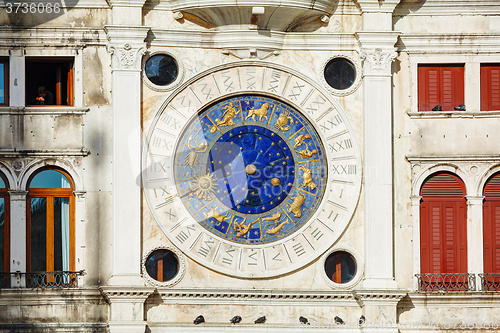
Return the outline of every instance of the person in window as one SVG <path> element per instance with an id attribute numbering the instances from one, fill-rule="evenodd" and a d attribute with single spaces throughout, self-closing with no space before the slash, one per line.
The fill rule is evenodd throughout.
<path id="1" fill-rule="evenodd" d="M 52 93 L 45 88 L 44 86 L 40 86 L 38 89 L 38 95 L 36 98 L 36 104 L 39 105 L 53 105 L 54 98 Z"/>

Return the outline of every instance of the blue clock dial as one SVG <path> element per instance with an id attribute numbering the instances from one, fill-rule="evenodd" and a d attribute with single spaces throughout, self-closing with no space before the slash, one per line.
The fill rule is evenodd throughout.
<path id="1" fill-rule="evenodd" d="M 175 148 L 174 171 L 175 182 L 183 204 L 199 224 L 212 233 L 220 237 L 237 243 L 256 244 L 268 244 L 290 235 L 298 230 L 308 221 L 318 208 L 325 191 L 327 170 L 325 150 L 317 133 L 306 117 L 286 103 L 267 97 L 255 95 L 244 95 L 220 101 L 200 111 L 189 123 L 180 137 Z"/>

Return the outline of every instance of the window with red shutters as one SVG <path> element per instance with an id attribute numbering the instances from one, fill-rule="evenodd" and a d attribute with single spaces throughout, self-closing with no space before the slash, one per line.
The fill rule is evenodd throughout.
<path id="1" fill-rule="evenodd" d="M 466 208 L 465 191 L 463 183 L 457 176 L 447 173 L 439 173 L 430 177 L 423 185 L 421 191 L 422 200 L 420 209 L 421 229 L 421 273 L 467 273 L 467 243 L 466 220 Z"/>
<path id="2" fill-rule="evenodd" d="M 500 111 L 500 64 L 482 64 L 481 67 L 481 111 Z"/>
<path id="3" fill-rule="evenodd" d="M 500 273 L 500 173 L 497 173 L 490 178 L 486 184 L 483 193 L 484 197 L 485 197 L 483 205 L 483 245 L 484 267 L 484 273 Z"/>
<path id="4" fill-rule="evenodd" d="M 426 64 L 418 66 L 418 107 L 420 111 L 430 111 L 437 105 L 442 105 L 442 111 L 453 111 L 456 106 L 464 103 L 464 66 L 459 64 L 428 65 Z"/>

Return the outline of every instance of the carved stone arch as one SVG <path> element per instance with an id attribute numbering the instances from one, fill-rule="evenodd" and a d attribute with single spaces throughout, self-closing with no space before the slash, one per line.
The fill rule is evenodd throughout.
<path id="1" fill-rule="evenodd" d="M 19 188 L 22 190 L 27 190 L 28 185 L 28 181 L 33 174 L 37 172 L 41 168 L 47 166 L 55 166 L 60 168 L 66 171 L 71 177 L 74 183 L 74 191 L 77 192 L 84 191 L 82 177 L 79 172 L 76 171 L 70 162 L 62 159 L 56 158 L 49 158 L 45 159 L 38 159 L 33 161 L 27 165 L 23 171 L 19 176 L 20 182 Z"/>
<path id="2" fill-rule="evenodd" d="M 486 184 L 492 176 L 496 173 L 500 172 L 500 164 L 496 164 L 484 171 L 484 173 L 479 177 L 477 182 L 477 186 L 475 189 L 477 194 L 475 195 L 480 196 L 484 195 L 483 194 L 483 191 Z"/>
<path id="3" fill-rule="evenodd" d="M 8 165 L 4 162 L 0 161 L 0 173 L 1 173 L 7 178 L 8 184 L 9 189 L 13 190 L 17 190 L 18 188 L 18 179 L 17 177 L 9 165 Z"/>
<path id="4" fill-rule="evenodd" d="M 413 181 L 412 186 L 412 196 L 419 196 L 421 188 L 424 182 L 432 175 L 439 172 L 449 172 L 454 174 L 460 178 L 463 182 L 465 187 L 466 192 L 466 196 L 475 195 L 474 192 L 475 187 L 473 186 L 473 182 L 463 168 L 457 165 L 449 163 L 441 163 L 439 164 L 431 165 L 424 169 L 417 175 Z"/>

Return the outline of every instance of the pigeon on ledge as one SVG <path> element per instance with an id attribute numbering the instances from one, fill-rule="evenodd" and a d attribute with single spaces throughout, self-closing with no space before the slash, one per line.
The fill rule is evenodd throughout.
<path id="1" fill-rule="evenodd" d="M 308 319 L 302 316 L 301 317 L 300 315 L 299 320 L 302 324 L 306 324 L 310 325 L 310 322 L 309 324 Z"/>
<path id="2" fill-rule="evenodd" d="M 344 323 L 344 321 L 339 316 L 335 316 L 335 318 L 334 319 L 336 324 L 339 325 L 343 325 Z"/>
<path id="3" fill-rule="evenodd" d="M 239 316 L 235 316 L 229 321 L 233 324 L 240 323 L 242 320 L 243 319 Z"/>
<path id="4" fill-rule="evenodd" d="M 466 111 L 466 108 L 464 104 L 460 104 L 459 106 L 453 108 L 456 110 L 459 111 Z"/>
<path id="5" fill-rule="evenodd" d="M 442 106 L 440 105 L 436 105 L 436 106 L 432 108 L 432 111 L 442 111 Z"/>
<path id="6" fill-rule="evenodd" d="M 261 323 L 265 323 L 266 319 L 266 318 L 267 317 L 263 316 L 261 317 L 260 317 L 253 322 L 256 324 Z"/>
<path id="7" fill-rule="evenodd" d="M 201 323 L 205 322 L 205 320 L 203 316 L 201 315 L 200 315 L 192 322 L 196 325 L 200 324 Z"/>

